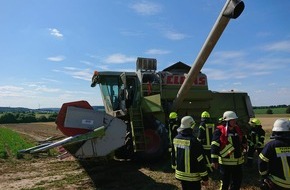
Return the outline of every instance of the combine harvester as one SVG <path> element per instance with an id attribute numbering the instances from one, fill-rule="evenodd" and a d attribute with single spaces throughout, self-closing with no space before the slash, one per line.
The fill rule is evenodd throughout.
<path id="1" fill-rule="evenodd" d="M 254 116 L 250 99 L 247 93 L 241 92 L 215 92 L 208 89 L 207 76 L 200 71 L 231 18 L 232 19 L 238 18 L 244 8 L 244 3 L 239 0 L 227 0 L 218 18 L 206 40 L 192 67 L 180 62 L 175 63 L 162 71 L 157 72 L 157 63 L 156 59 L 146 58 L 137 58 L 136 65 L 136 72 L 95 72 L 92 78 L 92 88 L 99 84 L 105 109 L 105 112 L 97 111 L 93 110 L 89 103 L 85 101 L 80 101 L 64 103 L 58 115 L 56 123 L 59 130 L 68 137 L 59 141 L 22 150 L 22 152 L 37 153 L 58 146 L 63 146 L 70 154 L 79 159 L 93 158 L 105 156 L 113 152 L 116 157 L 121 158 L 138 158 L 150 160 L 160 158 L 168 149 L 168 140 L 167 119 L 170 112 L 175 111 L 181 116 L 190 115 L 195 116 L 199 116 L 202 111 L 206 110 L 210 112 L 212 117 L 218 120 L 226 110 L 232 110 L 236 112 L 239 117 L 240 125 L 247 124 L 250 118 Z M 194 118 L 198 121 L 200 118 Z"/>

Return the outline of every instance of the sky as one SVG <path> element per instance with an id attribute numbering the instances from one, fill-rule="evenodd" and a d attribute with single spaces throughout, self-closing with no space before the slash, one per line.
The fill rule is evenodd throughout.
<path id="1" fill-rule="evenodd" d="M 0 0 L 0 6 L 0 107 L 54 108 L 61 107 L 63 103 L 81 100 L 86 100 L 92 105 L 103 105 L 99 87 L 90 87 L 92 76 L 95 70 L 100 71 L 135 71 L 137 57 L 157 58 L 157 70 L 160 71 L 179 61 L 192 66 L 202 46 L 227 0 L 189 0 L 175 1 L 161 0 L 157 1 L 147 0 Z M 290 0 L 244 0 L 245 8 L 239 18 L 231 20 L 206 62 L 201 71 L 207 75 L 209 90 L 225 92 L 230 90 L 247 92 L 251 99 L 253 106 L 290 105 L 290 10 Z"/>

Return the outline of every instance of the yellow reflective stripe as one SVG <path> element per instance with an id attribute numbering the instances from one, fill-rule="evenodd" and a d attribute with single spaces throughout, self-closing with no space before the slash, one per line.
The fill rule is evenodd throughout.
<path id="1" fill-rule="evenodd" d="M 268 174 L 269 171 L 267 170 L 265 171 L 261 172 L 263 171 L 259 171 L 260 175 L 264 175 Z"/>
<path id="2" fill-rule="evenodd" d="M 234 144 L 233 143 L 231 136 L 228 136 L 228 141 L 230 144 Z"/>
<path id="3" fill-rule="evenodd" d="M 209 172 L 205 171 L 198 174 L 203 177 L 208 175 L 208 173 Z"/>
<path id="4" fill-rule="evenodd" d="M 212 141 L 211 144 L 212 145 L 218 146 L 219 148 L 220 145 L 221 144 L 216 141 Z"/>
<path id="5" fill-rule="evenodd" d="M 185 161 L 184 159 L 185 163 L 185 171 L 186 173 L 190 173 L 190 153 L 189 149 L 185 149 L 185 159 L 184 157 Z"/>
<path id="6" fill-rule="evenodd" d="M 214 126 L 216 125 L 212 124 L 207 124 L 205 125 L 206 127 L 206 145 L 210 145 L 211 144 L 210 137 L 213 133 L 214 131 Z"/>
<path id="7" fill-rule="evenodd" d="M 211 145 L 203 145 L 203 149 L 206 150 L 210 150 L 211 149 Z"/>
<path id="8" fill-rule="evenodd" d="M 226 156 L 232 152 L 233 152 L 235 148 L 231 145 L 233 144 L 227 144 L 224 148 L 224 149 L 220 151 L 220 153 L 221 157 L 225 157 Z"/>
<path id="9" fill-rule="evenodd" d="M 198 127 L 200 128 L 199 129 L 205 130 L 205 129 L 202 125 Z"/>
<path id="10" fill-rule="evenodd" d="M 201 155 L 197 158 L 198 162 L 199 162 L 203 159 L 203 155 Z"/>
<path id="11" fill-rule="evenodd" d="M 219 163 L 225 165 L 239 165 L 244 163 L 244 158 L 243 156 L 239 158 L 225 158 L 219 157 Z"/>
<path id="12" fill-rule="evenodd" d="M 208 164 L 206 164 L 208 168 L 212 173 L 213 169 L 209 160 L 208 156 L 206 155 L 205 154 L 206 163 Z"/>
<path id="13" fill-rule="evenodd" d="M 272 182 L 281 187 L 283 187 L 287 189 L 289 189 L 290 187 L 290 181 L 286 179 L 287 180 L 284 180 L 278 177 L 273 175 L 269 175 L 269 178 Z"/>
<path id="14" fill-rule="evenodd" d="M 224 181 L 220 180 L 220 186 L 219 190 L 222 190 L 223 182 Z"/>
<path id="15" fill-rule="evenodd" d="M 211 158 L 218 158 L 219 156 L 215 154 L 211 154 Z"/>
<path id="16" fill-rule="evenodd" d="M 201 180 L 201 176 L 200 173 L 188 173 L 177 170 L 175 170 L 175 177 L 178 179 L 188 181 L 197 181 Z"/>
<path id="17" fill-rule="evenodd" d="M 269 159 L 265 157 L 261 152 L 259 155 L 260 159 L 261 159 L 266 162 L 269 162 Z"/>
<path id="18" fill-rule="evenodd" d="M 289 181 L 290 184 L 290 170 L 288 162 L 287 157 L 290 157 L 290 147 L 276 147 L 275 150 L 278 158 L 279 157 L 280 157 L 282 162 L 284 176 L 285 176 L 286 181 Z"/>
<path id="19" fill-rule="evenodd" d="M 174 142 L 173 140 L 174 144 L 179 145 L 178 147 L 181 147 L 188 146 L 186 147 L 190 146 L 190 141 L 189 140 L 175 139 L 174 138 Z"/>
<path id="20" fill-rule="evenodd" d="M 290 147 L 276 147 L 275 150 L 278 156 L 278 154 L 285 154 L 285 156 L 289 156 L 290 154 Z"/>
<path id="21" fill-rule="evenodd" d="M 209 137 L 210 133 L 209 135 L 209 130 L 210 129 L 206 128 L 206 145 L 210 145 L 211 144 L 210 139 L 210 135 Z"/>

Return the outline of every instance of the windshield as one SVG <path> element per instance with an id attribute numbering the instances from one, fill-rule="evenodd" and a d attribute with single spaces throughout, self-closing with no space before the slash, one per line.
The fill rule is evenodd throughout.
<path id="1" fill-rule="evenodd" d="M 118 96 L 120 87 L 119 80 L 119 76 L 113 76 L 111 77 L 106 77 L 106 79 L 101 82 L 100 85 L 101 92 L 103 96 L 105 106 L 109 109 L 112 110 L 117 110 L 119 105 L 119 101 Z"/>

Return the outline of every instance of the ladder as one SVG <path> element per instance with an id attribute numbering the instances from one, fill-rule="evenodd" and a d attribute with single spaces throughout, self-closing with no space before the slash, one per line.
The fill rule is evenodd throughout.
<path id="1" fill-rule="evenodd" d="M 144 132 L 143 117 L 141 108 L 132 108 L 131 106 L 130 111 L 130 121 L 132 132 L 133 142 L 134 152 L 136 152 L 145 151 L 146 147 L 145 137 Z"/>

